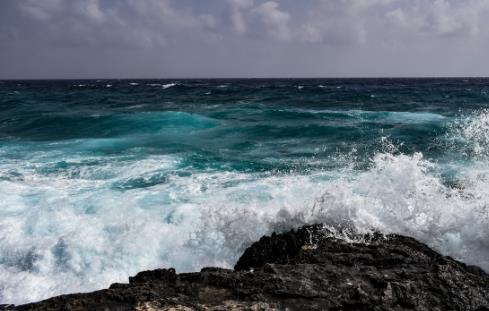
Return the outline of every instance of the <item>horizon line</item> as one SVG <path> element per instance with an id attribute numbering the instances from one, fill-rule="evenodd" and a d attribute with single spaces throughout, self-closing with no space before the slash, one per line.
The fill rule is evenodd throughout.
<path id="1" fill-rule="evenodd" d="M 297 79 L 295 80 L 318 79 L 328 80 L 337 79 L 488 79 L 489 76 L 349 76 L 327 77 L 309 77 L 305 76 L 291 77 L 281 77 L 275 76 L 277 77 L 174 77 L 144 78 L 140 77 L 136 78 L 126 77 L 121 78 L 111 77 L 107 77 L 103 78 L 99 77 L 89 78 L 15 78 L 0 78 L 0 81 L 30 81 L 67 80 L 286 80 L 290 80 Z"/>

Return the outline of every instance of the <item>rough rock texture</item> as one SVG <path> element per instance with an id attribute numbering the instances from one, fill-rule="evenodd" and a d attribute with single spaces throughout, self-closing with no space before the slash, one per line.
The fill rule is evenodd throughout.
<path id="1" fill-rule="evenodd" d="M 172 269 L 162 269 L 142 272 L 129 279 L 129 284 L 114 284 L 108 289 L 85 294 L 75 294 L 56 297 L 37 303 L 14 307 L 3 307 L 14 310 L 332 310 L 489 310 L 489 275 L 479 268 L 463 264 L 449 257 L 442 256 L 421 243 L 411 238 L 395 235 L 384 236 L 378 235 L 357 236 L 363 243 L 350 242 L 332 237 L 321 225 L 303 227 L 296 231 L 264 237 L 247 249 L 236 265 L 234 270 L 215 268 L 204 268 L 201 272 L 178 274 Z"/>

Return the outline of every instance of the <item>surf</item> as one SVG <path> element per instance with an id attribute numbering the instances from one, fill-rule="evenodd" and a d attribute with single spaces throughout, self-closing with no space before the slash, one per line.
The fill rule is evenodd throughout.
<path id="1" fill-rule="evenodd" d="M 91 291 L 122 281 L 142 270 L 173 266 L 180 272 L 196 271 L 205 266 L 232 267 L 243 250 L 262 235 L 313 223 L 326 223 L 334 230 L 347 229 L 363 232 L 399 233 L 415 237 L 445 255 L 489 269 L 489 213 L 487 208 L 489 179 L 487 150 L 488 112 L 472 101 L 460 112 L 456 102 L 441 102 L 427 110 L 425 103 L 413 104 L 410 97 L 396 95 L 396 85 L 383 93 L 380 87 L 348 81 L 320 83 L 328 88 L 310 87 L 319 83 L 302 81 L 303 89 L 299 91 L 295 81 L 207 82 L 183 81 L 166 90 L 149 84 L 166 85 L 169 81 L 142 81 L 131 87 L 132 81 L 110 81 L 111 89 L 105 88 L 108 81 L 90 82 L 90 87 L 72 88 L 72 82 L 54 82 L 51 92 L 38 94 L 35 87 L 1 85 L 6 95 L 21 87 L 19 94 L 1 97 L 0 156 L 0 302 L 20 304 L 66 293 Z M 350 92 L 345 103 L 344 89 L 362 91 L 356 99 Z M 438 94 L 426 93 L 421 85 L 415 87 L 431 101 Z M 215 92 L 204 102 L 202 95 L 210 91 Z M 397 96 L 384 102 L 385 96 Z M 218 85 L 230 85 L 221 90 Z M 334 96 L 325 102 L 324 96 Z"/>

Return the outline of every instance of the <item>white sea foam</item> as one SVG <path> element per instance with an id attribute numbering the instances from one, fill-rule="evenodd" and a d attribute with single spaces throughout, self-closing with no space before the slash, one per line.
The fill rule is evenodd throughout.
<path id="1" fill-rule="evenodd" d="M 473 157 L 477 159 L 489 159 L 489 109 L 484 109 L 482 110 L 475 111 L 464 117 L 457 119 L 449 125 L 451 129 L 447 134 L 446 139 L 451 142 L 454 146 L 458 146 L 462 145 L 464 147 L 463 151 L 466 156 Z"/>
<path id="2" fill-rule="evenodd" d="M 353 119 L 357 119 L 361 121 L 387 121 L 403 123 L 414 123 L 437 122 L 441 122 L 447 120 L 447 118 L 440 114 L 429 112 L 412 112 L 390 111 L 380 111 L 358 110 L 337 110 L 309 109 L 293 108 L 282 111 L 290 111 L 302 113 L 333 115 L 337 115 L 339 116 L 343 115 Z M 464 119 L 464 123 L 470 121 Z"/>
<path id="3" fill-rule="evenodd" d="M 177 85 L 176 83 L 170 83 L 162 85 L 163 90 L 164 89 L 167 89 Z"/>
<path id="4" fill-rule="evenodd" d="M 269 175 L 220 171 L 201 171 L 190 174 L 173 174 L 180 164 L 181 156 L 149 156 L 138 161 L 101 157 L 63 156 L 54 150 L 52 154 L 32 153 L 30 162 L 11 160 L 0 164 L 0 299 L 4 303 L 24 303 L 63 293 L 94 290 L 108 286 L 111 282 L 122 282 L 140 270 L 173 266 L 180 272 L 197 270 L 206 265 L 231 267 L 246 246 L 264 234 L 309 223 L 323 222 L 336 227 L 354 227 L 363 233 L 375 229 L 387 233 L 393 232 L 414 236 L 443 253 L 489 270 L 489 172 L 485 158 L 476 158 L 468 166 L 456 165 L 458 186 L 450 187 L 444 184 L 440 175 L 440 165 L 425 159 L 421 153 L 407 155 L 385 152 L 373 156 L 369 169 L 362 171 L 346 168 L 328 172 L 316 172 L 308 174 Z M 483 123 L 485 116 L 477 115 L 466 119 L 464 124 Z M 64 170 L 53 170 L 61 160 L 64 164 Z M 482 144 L 480 139 L 470 140 L 466 143 Z M 482 124 L 473 128 L 488 131 Z M 138 182 L 140 187 L 125 187 Z"/>

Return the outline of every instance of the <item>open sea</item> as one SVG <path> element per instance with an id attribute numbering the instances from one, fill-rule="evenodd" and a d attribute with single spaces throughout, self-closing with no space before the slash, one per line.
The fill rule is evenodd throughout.
<path id="1" fill-rule="evenodd" d="M 27 303 L 60 294 L 101 289 L 115 282 L 124 282 L 138 271 L 163 267 L 175 267 L 178 272 L 196 271 L 205 266 L 232 267 L 245 248 L 262 235 L 311 223 L 322 222 L 336 230 L 378 231 L 413 236 L 442 253 L 489 271 L 489 79 L 284 79 L 218 80 L 106 80 L 0 81 L 0 303 Z"/>

